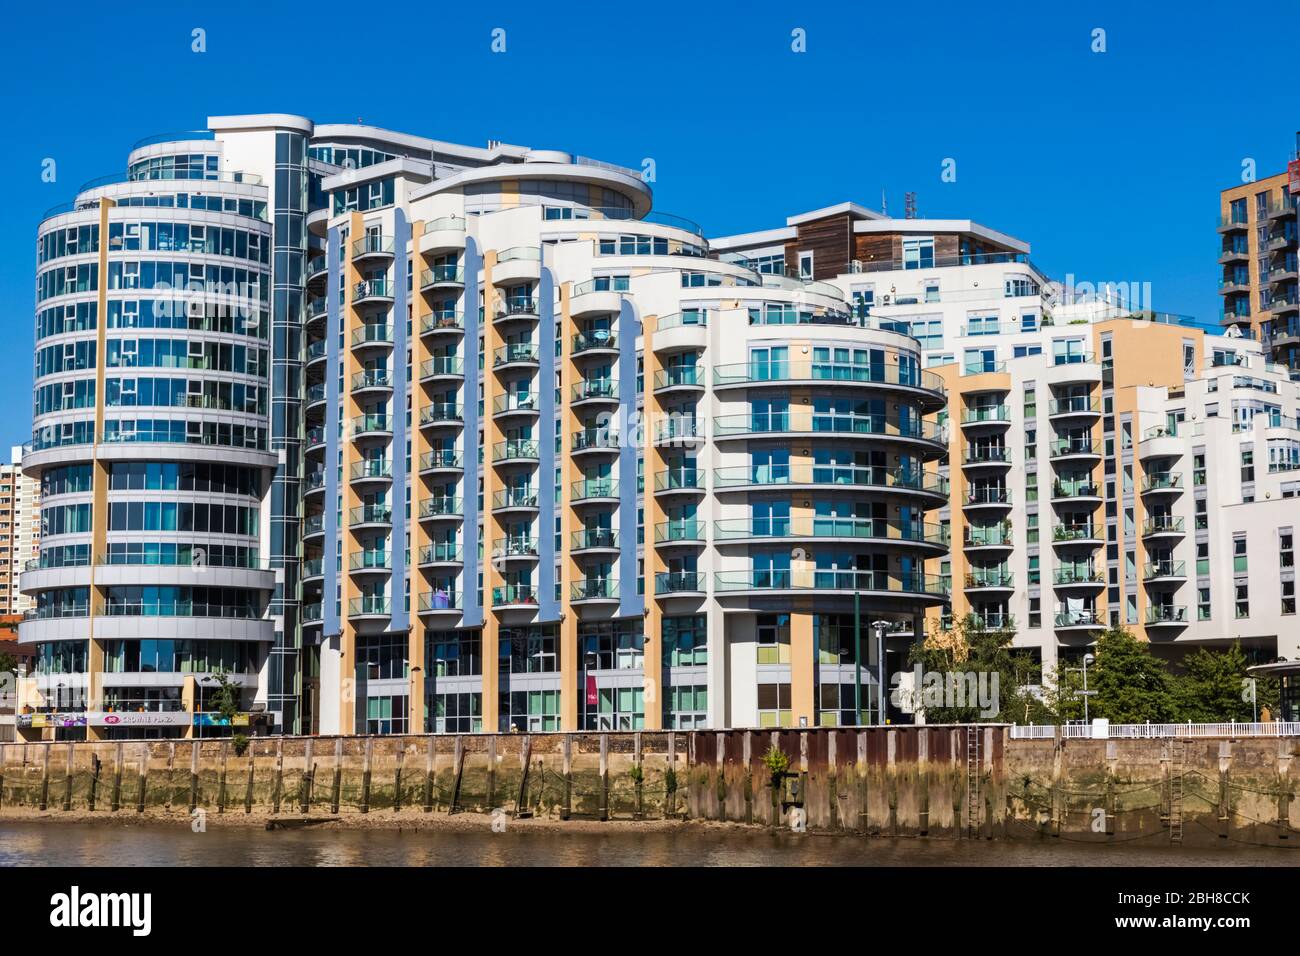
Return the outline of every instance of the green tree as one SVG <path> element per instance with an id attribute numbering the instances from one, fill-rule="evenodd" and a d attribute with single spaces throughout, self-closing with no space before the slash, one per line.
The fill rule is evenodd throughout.
<path id="1" fill-rule="evenodd" d="M 1249 661 L 1238 643 L 1224 650 L 1199 649 L 1188 654 L 1183 661 L 1184 673 L 1176 677 L 1177 720 L 1193 722 L 1250 721 L 1254 719 L 1256 708 L 1245 693 Z M 1257 683 L 1258 709 L 1268 706 L 1276 713 L 1277 680 L 1261 679 Z"/>
<path id="2" fill-rule="evenodd" d="M 977 617 L 971 615 L 954 621 L 949 629 L 933 626 L 929 635 L 910 649 L 909 664 L 920 664 L 924 674 L 940 674 L 946 683 L 949 674 L 982 674 L 989 690 L 994 674 L 997 679 L 996 713 L 991 715 L 983 711 L 978 702 L 967 700 L 963 706 L 936 706 L 931 703 L 924 706 L 925 720 L 931 723 L 1012 722 L 1042 722 L 1046 717 L 1042 702 L 1029 687 L 1041 683 L 1041 667 L 1027 651 L 1013 648 L 1014 624 L 996 628 L 984 628 Z M 923 702 L 923 688 L 915 688 L 913 705 L 919 710 Z"/>
<path id="3" fill-rule="evenodd" d="M 1139 640 L 1130 632 L 1121 627 L 1110 627 L 1098 637 L 1095 649 L 1096 664 L 1090 667 L 1089 683 L 1097 692 L 1089 706 L 1091 716 L 1108 718 L 1112 723 L 1166 722 L 1174 719 L 1176 712 L 1174 681 L 1166 669 L 1165 663 L 1151 654 L 1149 644 Z"/>

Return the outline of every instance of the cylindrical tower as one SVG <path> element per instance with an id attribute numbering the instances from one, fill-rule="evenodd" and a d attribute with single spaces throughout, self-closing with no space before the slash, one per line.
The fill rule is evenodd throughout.
<path id="1" fill-rule="evenodd" d="M 263 719 L 248 712 L 266 709 L 262 676 L 273 631 L 266 610 L 276 581 L 265 560 L 262 507 L 276 460 L 269 447 L 271 236 L 266 189 L 258 178 L 224 169 L 221 146 L 205 133 L 136 145 L 126 174 L 85 185 L 72 204 L 51 211 L 38 228 L 33 433 L 23 467 L 43 485 L 42 549 L 21 582 L 37 608 L 21 626 L 20 640 L 38 645 L 37 669 L 24 689 L 35 712 L 31 736 L 54 724 L 60 736 L 178 736 L 225 734 Z M 223 685 L 234 686 L 241 715 L 232 721 L 216 715 Z"/>

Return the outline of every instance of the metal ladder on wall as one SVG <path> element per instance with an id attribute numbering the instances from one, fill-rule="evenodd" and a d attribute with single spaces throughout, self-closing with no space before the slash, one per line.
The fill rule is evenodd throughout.
<path id="1" fill-rule="evenodd" d="M 980 820 L 980 777 L 981 773 L 980 730 L 977 726 L 968 726 L 966 730 L 967 813 L 967 826 L 968 834 L 972 835 L 978 832 Z"/>
<path id="2" fill-rule="evenodd" d="M 1182 809 L 1184 793 L 1185 753 L 1186 742 L 1180 738 L 1172 738 L 1170 745 L 1170 796 L 1169 823 L 1170 841 L 1172 845 L 1181 845 L 1183 837 Z"/>

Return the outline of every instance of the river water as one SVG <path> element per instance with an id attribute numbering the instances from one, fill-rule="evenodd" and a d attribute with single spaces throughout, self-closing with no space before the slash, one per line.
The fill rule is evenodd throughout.
<path id="1" fill-rule="evenodd" d="M 587 830 L 559 831 L 520 827 L 496 834 L 485 825 L 482 831 L 305 830 L 273 831 L 239 828 L 211 828 L 205 833 L 193 834 L 187 826 L 0 822 L 0 866 L 450 866 L 984 866 L 1293 866 L 1300 863 L 1296 850 L 1245 846 L 1211 849 L 1086 845 L 1061 841 L 1030 842 L 887 839 L 689 827 L 668 831 L 598 833 Z"/>

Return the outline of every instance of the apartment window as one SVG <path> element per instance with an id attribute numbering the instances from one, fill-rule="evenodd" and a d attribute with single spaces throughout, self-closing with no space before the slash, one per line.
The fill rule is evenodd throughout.
<path id="1" fill-rule="evenodd" d="M 1195 508 L 1194 522 L 1196 530 L 1204 530 L 1208 529 L 1208 523 L 1207 504 L 1206 499 L 1196 499 Z"/>
<path id="2" fill-rule="evenodd" d="M 812 280 L 814 273 L 814 254 L 810 251 L 801 251 L 798 255 L 800 278 L 807 280 Z"/>
<path id="3" fill-rule="evenodd" d="M 926 280 L 924 284 L 924 301 L 928 303 L 940 301 L 940 284 L 938 280 Z"/>
<path id="4" fill-rule="evenodd" d="M 1248 585 L 1245 583 L 1238 583 L 1235 588 L 1235 617 L 1240 619 L 1249 617 L 1249 602 Z"/>
<path id="5" fill-rule="evenodd" d="M 1023 402 L 1023 416 L 1027 422 L 1036 419 L 1037 413 L 1037 397 L 1036 388 L 1030 384 L 1024 387 Z"/>
<path id="6" fill-rule="evenodd" d="M 1025 434 L 1025 460 L 1036 460 L 1036 429 L 1026 429 Z"/>
<path id="7" fill-rule="evenodd" d="M 1241 454 L 1241 479 L 1242 483 L 1253 483 L 1255 479 L 1253 461 L 1253 450 L 1244 450 Z"/>
<path id="8" fill-rule="evenodd" d="M 1028 566 L 1028 583 L 1031 585 L 1036 585 L 1041 583 L 1040 578 L 1040 557 L 1037 555 L 1032 555 L 1027 558 Z"/>
<path id="9" fill-rule="evenodd" d="M 1028 627 L 1033 629 L 1041 627 L 1041 598 L 1032 596 L 1029 600 Z"/>
<path id="10" fill-rule="evenodd" d="M 1293 533 L 1291 528 L 1285 528 L 1280 530 L 1279 535 L 1279 546 L 1280 566 L 1283 568 L 1290 568 L 1294 567 Z"/>
<path id="11" fill-rule="evenodd" d="M 1198 487 L 1206 485 L 1206 455 L 1203 453 L 1193 455 L 1193 485 Z"/>
<path id="12" fill-rule="evenodd" d="M 1026 312 L 1021 314 L 1021 330 L 1028 332 L 1036 331 L 1038 327 L 1039 315 L 1035 312 Z"/>
<path id="13" fill-rule="evenodd" d="M 1037 544 L 1039 541 L 1039 515 L 1035 513 L 1026 514 L 1027 535 L 1026 539 L 1028 544 Z"/>
<path id="14" fill-rule="evenodd" d="M 1198 542 L 1196 546 L 1196 572 L 1198 576 L 1209 576 L 1209 546 L 1208 542 Z"/>
<path id="15" fill-rule="evenodd" d="M 1233 559 L 1234 573 L 1239 574 L 1248 573 L 1247 539 L 1244 534 L 1234 535 L 1233 544 Z"/>
<path id="16" fill-rule="evenodd" d="M 934 242 L 933 237 L 905 239 L 903 243 L 903 261 L 905 270 L 934 268 Z"/>
<path id="17" fill-rule="evenodd" d="M 1137 595 L 1126 595 L 1126 623 L 1134 625 L 1137 621 Z"/>
<path id="18" fill-rule="evenodd" d="M 1042 354 L 1042 349 L 1041 345 L 1015 345 L 1013 348 L 1013 357 L 1018 358 L 1040 355 Z"/>
<path id="19" fill-rule="evenodd" d="M 1211 619 L 1211 610 L 1210 587 L 1200 587 L 1197 592 L 1198 596 L 1198 620 L 1204 621 Z"/>
<path id="20" fill-rule="evenodd" d="M 1283 580 L 1281 583 L 1281 613 L 1284 615 L 1292 615 L 1296 614 L 1295 583 L 1293 579 L 1291 580 Z"/>

